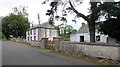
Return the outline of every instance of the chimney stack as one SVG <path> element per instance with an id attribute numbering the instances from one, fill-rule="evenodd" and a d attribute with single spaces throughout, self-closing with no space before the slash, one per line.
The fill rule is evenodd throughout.
<path id="1" fill-rule="evenodd" d="M 84 24 L 86 23 L 82 22 L 82 26 L 86 25 Z"/>

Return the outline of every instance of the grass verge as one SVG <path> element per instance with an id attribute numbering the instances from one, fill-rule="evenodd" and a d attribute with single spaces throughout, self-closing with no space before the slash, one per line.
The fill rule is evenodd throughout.
<path id="1" fill-rule="evenodd" d="M 43 51 L 53 53 L 64 56 L 73 58 L 77 59 L 88 62 L 98 65 L 105 65 L 105 67 L 120 67 L 119 65 L 117 65 L 107 62 L 101 61 L 96 60 L 98 59 L 93 58 L 89 58 L 84 56 L 80 56 L 72 54 L 60 52 L 55 52 L 54 50 L 50 49 L 46 49 L 38 47 L 32 46 L 34 45 L 30 45 L 28 46 L 33 47 Z"/>

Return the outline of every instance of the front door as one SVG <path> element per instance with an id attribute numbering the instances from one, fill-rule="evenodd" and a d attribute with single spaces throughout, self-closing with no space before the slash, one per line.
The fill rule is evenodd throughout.
<path id="1" fill-rule="evenodd" d="M 84 42 L 84 36 L 80 36 L 80 42 Z"/>

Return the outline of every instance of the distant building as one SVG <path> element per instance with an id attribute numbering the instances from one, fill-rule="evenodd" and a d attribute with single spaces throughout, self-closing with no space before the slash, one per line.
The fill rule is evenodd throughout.
<path id="1" fill-rule="evenodd" d="M 70 41 L 79 42 L 90 42 L 90 36 L 88 24 L 82 23 L 82 25 L 80 29 L 74 34 L 71 34 L 70 37 Z M 109 43 L 116 43 L 116 40 L 112 38 L 111 39 L 108 35 L 100 34 L 101 33 L 97 31 L 97 30 L 96 28 L 95 35 L 95 40 L 96 42 Z"/>
<path id="2" fill-rule="evenodd" d="M 48 38 L 49 40 L 53 40 L 53 38 L 58 36 L 58 34 L 57 30 L 55 26 L 50 24 L 48 22 L 44 23 L 40 24 L 41 25 L 34 26 L 30 28 L 26 31 L 26 40 L 29 41 L 40 41 L 42 37 L 43 38 Z"/>

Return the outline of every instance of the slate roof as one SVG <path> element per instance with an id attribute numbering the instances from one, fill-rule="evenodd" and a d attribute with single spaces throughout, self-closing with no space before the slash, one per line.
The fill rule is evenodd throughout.
<path id="1" fill-rule="evenodd" d="M 80 27 L 80 29 L 75 33 L 89 33 L 89 29 L 88 24 L 85 24 Z"/>
<path id="2" fill-rule="evenodd" d="M 78 31 L 77 30 L 76 34 L 81 33 L 89 33 L 89 28 L 88 24 L 82 24 L 82 25 Z M 95 29 L 95 32 L 98 32 L 98 29 Z"/>
<path id="3" fill-rule="evenodd" d="M 56 26 L 54 25 L 49 24 L 49 22 L 44 22 L 46 23 L 43 23 L 39 25 L 37 25 L 29 29 L 40 28 L 47 28 L 52 29 L 56 29 Z"/>

